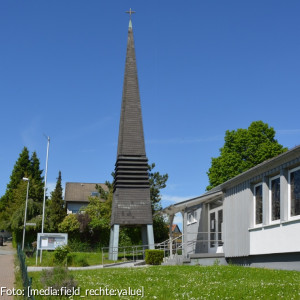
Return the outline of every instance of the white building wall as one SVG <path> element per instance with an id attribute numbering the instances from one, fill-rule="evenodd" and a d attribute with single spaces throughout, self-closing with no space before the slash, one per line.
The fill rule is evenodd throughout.
<path id="1" fill-rule="evenodd" d="M 300 230 L 300 220 L 294 221 L 287 222 L 277 225 L 271 226 L 267 226 L 250 230 L 250 255 L 268 254 L 275 253 L 299 252 L 300 248 L 300 240 L 299 236 Z"/>

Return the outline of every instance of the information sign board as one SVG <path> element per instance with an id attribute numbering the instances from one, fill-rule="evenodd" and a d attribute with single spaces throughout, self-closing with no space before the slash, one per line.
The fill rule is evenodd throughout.
<path id="1" fill-rule="evenodd" d="M 37 244 L 37 249 L 40 250 L 54 250 L 58 247 L 62 246 L 67 245 L 68 241 L 68 234 L 64 233 L 38 233 Z"/>

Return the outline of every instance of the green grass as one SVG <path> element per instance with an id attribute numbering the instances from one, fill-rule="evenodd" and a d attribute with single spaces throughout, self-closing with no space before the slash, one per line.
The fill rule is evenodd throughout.
<path id="1" fill-rule="evenodd" d="M 92 252 L 72 252 L 73 259 L 73 262 L 67 266 L 82 266 L 82 262 L 84 259 L 87 263 L 87 265 L 98 265 L 102 264 L 102 253 Z M 40 263 L 40 257 L 38 257 L 38 262 L 37 266 L 53 266 L 57 265 L 54 260 L 53 251 L 43 251 L 42 258 L 42 263 Z M 36 258 L 35 253 L 33 257 L 28 257 L 26 258 L 26 262 L 27 266 L 36 266 Z M 106 259 L 104 261 L 105 264 L 114 262 Z"/>
<path id="2" fill-rule="evenodd" d="M 83 271 L 76 271 L 72 272 L 80 288 L 81 295 L 84 296 L 87 289 L 98 289 L 101 287 L 111 289 L 144 289 L 144 299 L 300 299 L 300 272 L 263 269 L 234 266 L 212 266 L 208 267 L 200 266 L 153 266 L 151 267 L 137 268 L 103 269 Z M 33 278 L 33 288 L 42 289 L 40 281 L 40 273 L 29 273 Z M 111 299 L 111 297 L 89 296 L 82 298 L 74 296 L 74 299 Z M 123 297 L 123 299 L 132 299 L 129 297 Z M 131 297 L 135 299 L 140 299 L 140 297 Z M 37 297 L 35 299 L 46 299 Z"/>

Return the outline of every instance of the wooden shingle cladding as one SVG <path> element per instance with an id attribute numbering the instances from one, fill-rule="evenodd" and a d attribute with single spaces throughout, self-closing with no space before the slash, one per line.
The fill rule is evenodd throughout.
<path id="1" fill-rule="evenodd" d="M 122 101 L 120 121 L 119 128 L 118 149 L 117 153 L 118 157 L 123 155 L 126 156 L 139 156 L 146 157 L 143 127 L 141 107 L 139 90 L 134 43 L 132 27 L 129 27 L 128 32 L 127 51 L 124 77 Z"/>
<path id="2" fill-rule="evenodd" d="M 128 33 L 127 49 L 123 89 L 121 112 L 119 130 L 117 157 L 115 168 L 114 190 L 113 199 L 111 221 L 111 225 L 117 224 L 122 225 L 145 225 L 153 223 L 152 216 L 148 170 L 148 160 L 146 156 L 143 127 L 136 62 L 134 42 L 132 27 L 130 22 Z"/>

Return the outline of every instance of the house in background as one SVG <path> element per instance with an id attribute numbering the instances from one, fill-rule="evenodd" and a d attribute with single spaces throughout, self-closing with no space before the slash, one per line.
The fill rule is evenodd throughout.
<path id="1" fill-rule="evenodd" d="M 67 210 L 67 214 L 77 213 L 79 212 L 81 208 L 83 208 L 87 206 L 89 202 L 89 197 L 93 196 L 101 198 L 100 197 L 99 193 L 96 188 L 96 183 L 83 183 L 71 182 L 67 182 L 65 188 L 65 203 Z M 105 191 L 108 191 L 108 187 L 104 184 L 100 183 L 97 184 L 102 187 Z M 104 199 L 100 200 L 104 201 Z"/>
<path id="2" fill-rule="evenodd" d="M 226 264 L 230 262 L 244 265 L 295 270 L 300 270 L 300 145 L 290 150 L 258 165 L 214 188 L 201 196 L 178 203 L 165 208 L 163 212 L 168 215 L 171 223 L 176 213 L 181 212 L 183 216 L 183 256 L 181 261 L 192 264 L 212 264 L 216 259 L 221 263 Z"/>
<path id="3" fill-rule="evenodd" d="M 169 233 L 169 238 L 172 237 L 173 242 L 173 246 L 172 246 L 174 250 L 178 249 L 180 247 L 181 249 L 182 243 L 182 233 L 178 225 L 176 224 L 172 224 L 172 226 L 168 225 Z"/>

